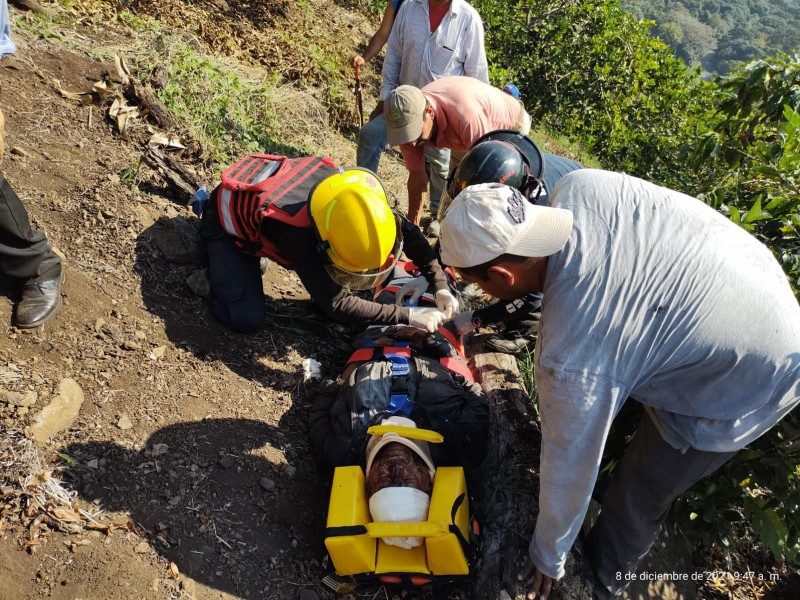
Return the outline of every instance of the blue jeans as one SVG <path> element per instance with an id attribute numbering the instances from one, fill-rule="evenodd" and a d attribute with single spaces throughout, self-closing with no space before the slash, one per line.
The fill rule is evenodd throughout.
<path id="1" fill-rule="evenodd" d="M 10 22 L 7 4 L 7 0 L 0 0 L 0 56 L 2 56 L 15 53 L 16 49 L 15 45 L 11 39 L 10 34 Z"/>
<path id="2" fill-rule="evenodd" d="M 357 152 L 357 166 L 369 169 L 377 174 L 381 154 L 388 143 L 386 121 L 382 114 L 364 124 L 359 133 Z M 429 180 L 430 214 L 435 216 L 439 206 L 439 202 L 444 189 L 448 173 L 450 158 L 450 149 L 429 146 L 425 148 L 426 162 L 426 170 Z"/>

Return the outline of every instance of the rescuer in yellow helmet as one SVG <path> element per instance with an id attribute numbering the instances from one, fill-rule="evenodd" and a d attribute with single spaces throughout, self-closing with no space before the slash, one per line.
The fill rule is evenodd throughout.
<path id="1" fill-rule="evenodd" d="M 402 251 L 403 239 L 398 218 L 388 205 L 383 188 L 371 172 L 360 169 L 352 169 L 326 177 L 312 192 L 309 203 L 311 221 L 320 240 L 319 249 L 326 260 L 326 268 L 332 279 L 344 287 L 355 289 L 370 289 L 382 282 L 394 267 Z"/>
<path id="2" fill-rule="evenodd" d="M 223 172 L 221 184 L 212 192 L 204 208 L 200 207 L 202 196 L 193 206 L 198 213 L 202 210 L 201 234 L 208 252 L 212 312 L 223 323 L 239 331 L 255 331 L 265 319 L 265 309 L 259 257 L 267 257 L 296 272 L 315 304 L 331 318 L 356 325 L 379 324 L 408 324 L 431 332 L 458 311 L 458 302 L 450 290 L 434 252 L 418 228 L 389 207 L 383 186 L 374 173 L 360 168 L 341 169 L 326 157 L 291 158 L 268 155 L 249 155 Z M 375 287 L 390 275 L 403 252 L 414 262 L 436 291 L 436 307 L 411 307 L 379 304 L 356 296 L 350 291 Z"/>

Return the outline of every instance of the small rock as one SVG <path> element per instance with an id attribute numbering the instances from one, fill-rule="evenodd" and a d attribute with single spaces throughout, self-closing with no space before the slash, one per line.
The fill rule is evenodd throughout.
<path id="1" fill-rule="evenodd" d="M 108 336 L 114 340 L 119 340 L 122 335 L 120 328 L 115 325 L 111 324 L 104 324 L 102 327 L 102 333 Z"/>
<path id="2" fill-rule="evenodd" d="M 29 407 L 36 403 L 38 396 L 37 392 L 31 391 L 23 394 L 23 393 L 12 391 L 6 391 L 2 393 L 2 400 L 13 406 L 22 407 Z"/>
<path id="3" fill-rule="evenodd" d="M 28 152 L 23 149 L 19 147 L 14 146 L 9 149 L 10 154 L 22 157 L 29 157 L 30 155 Z"/>
<path id="4" fill-rule="evenodd" d="M 132 429 L 133 425 L 129 417 L 123 414 L 120 417 L 117 423 L 118 427 L 123 430 L 127 430 Z"/>
<path id="5" fill-rule="evenodd" d="M 295 476 L 296 472 L 296 468 L 290 464 L 286 463 L 283 468 L 284 473 L 289 477 L 292 478 Z"/>
<path id="6" fill-rule="evenodd" d="M 139 340 L 146 340 L 147 338 L 145 331 L 137 330 L 134 333 L 134 337 Z"/>
<path id="7" fill-rule="evenodd" d="M 38 446 L 43 446 L 50 437 L 69 428 L 77 418 L 84 399 L 83 391 L 76 381 L 66 377 L 59 384 L 58 395 L 39 413 L 30 429 L 31 436 Z"/>
<path id="8" fill-rule="evenodd" d="M 157 360 L 161 358 L 165 355 L 166 350 L 166 346 L 160 346 L 155 348 L 150 352 L 149 357 L 152 360 Z"/>
<path id="9" fill-rule="evenodd" d="M 134 204 L 133 211 L 137 219 L 143 228 L 149 228 L 155 222 L 155 218 L 154 218 L 148 209 L 140 204 Z"/>
<path id="10" fill-rule="evenodd" d="M 226 455 L 219 459 L 218 464 L 224 468 L 227 469 L 231 468 L 234 464 L 234 460 L 228 455 Z"/>
<path id="11" fill-rule="evenodd" d="M 148 553 L 150 549 L 150 545 L 145 541 L 143 541 L 137 545 L 134 549 L 134 552 L 138 554 L 143 554 Z"/>
<path id="12" fill-rule="evenodd" d="M 498 600 L 512 600 L 512 599 L 509 593 L 505 590 L 501 590 L 498 596 Z"/>
<path id="13" fill-rule="evenodd" d="M 210 284 L 208 272 L 208 269 L 204 268 L 195 271 L 186 278 L 186 284 L 195 295 L 199 297 L 206 298 L 210 296 Z"/>
<path id="14" fill-rule="evenodd" d="M 139 343 L 128 340 L 124 340 L 120 345 L 122 349 L 131 351 L 136 350 L 140 350 L 141 346 Z"/>
<path id="15" fill-rule="evenodd" d="M 94 469 L 95 469 L 99 468 L 99 459 L 95 458 L 90 460 L 87 463 L 87 467 Z"/>
<path id="16" fill-rule="evenodd" d="M 309 589 L 304 588 L 299 590 L 297 596 L 297 600 L 319 600 L 319 596 L 316 591 Z"/>
<path id="17" fill-rule="evenodd" d="M 264 477 L 259 480 L 259 484 L 265 491 L 270 492 L 275 490 L 276 486 L 275 482 L 271 478 Z"/>

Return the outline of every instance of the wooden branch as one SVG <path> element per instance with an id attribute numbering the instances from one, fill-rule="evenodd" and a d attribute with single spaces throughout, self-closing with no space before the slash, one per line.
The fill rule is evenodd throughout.
<path id="1" fill-rule="evenodd" d="M 181 125 L 171 112 L 156 95 L 150 86 L 142 84 L 131 78 L 125 89 L 125 96 L 132 103 L 140 107 L 142 112 L 152 119 L 160 128 L 173 135 L 177 136 L 186 147 L 185 153 L 190 155 L 198 161 L 203 162 L 207 157 L 203 145 L 186 129 Z"/>
<path id="2" fill-rule="evenodd" d="M 484 467 L 486 489 L 483 501 L 482 546 L 470 585 L 471 597 L 501 600 L 524 596 L 527 583 L 518 582 L 516 576 L 526 560 L 529 541 L 533 533 L 538 512 L 540 431 L 537 417 L 522 383 L 516 359 L 512 356 L 498 353 L 479 353 L 472 358 L 472 367 L 489 399 L 491 410 L 491 431 L 489 452 Z M 567 573 L 559 585 L 561 598 L 588 598 L 591 594 L 591 573 L 578 541 L 567 562 Z"/>
<path id="3" fill-rule="evenodd" d="M 159 172 L 179 201 L 187 203 L 195 191 L 203 185 L 203 181 L 177 158 L 164 152 L 157 148 L 150 146 L 144 157 L 147 163 Z"/>
<path id="4" fill-rule="evenodd" d="M 149 114 L 160 127 L 169 131 L 183 131 L 183 129 L 166 106 L 155 95 L 149 88 L 131 78 L 125 92 L 127 97 L 134 103 L 148 110 Z"/>

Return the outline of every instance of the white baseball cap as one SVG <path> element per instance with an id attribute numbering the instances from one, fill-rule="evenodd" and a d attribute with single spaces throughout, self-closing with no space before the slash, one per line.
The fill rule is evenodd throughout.
<path id="1" fill-rule="evenodd" d="M 441 224 L 440 238 L 442 263 L 457 268 L 481 265 L 505 253 L 527 257 L 547 257 L 561 250 L 569 239 L 572 228 L 573 218 L 569 210 L 532 204 L 515 188 L 496 183 L 487 183 L 467 187 L 455 198 Z"/>

